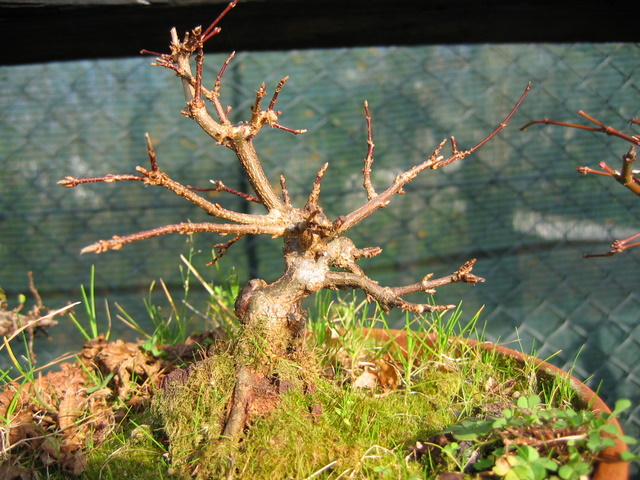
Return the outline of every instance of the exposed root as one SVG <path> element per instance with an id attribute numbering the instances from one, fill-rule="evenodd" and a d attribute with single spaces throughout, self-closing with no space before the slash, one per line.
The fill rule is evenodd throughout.
<path id="1" fill-rule="evenodd" d="M 221 438 L 230 440 L 238 438 L 248 423 L 249 412 L 249 408 L 255 398 L 256 384 L 257 384 L 255 372 L 249 366 L 242 366 L 238 368 L 235 387 L 228 417 Z"/>

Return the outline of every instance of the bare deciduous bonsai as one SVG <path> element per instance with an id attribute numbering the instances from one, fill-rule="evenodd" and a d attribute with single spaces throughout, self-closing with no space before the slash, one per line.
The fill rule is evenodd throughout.
<path id="1" fill-rule="evenodd" d="M 216 190 L 223 191 L 263 205 L 266 211 L 263 215 L 239 213 L 207 200 L 194 189 L 177 182 L 159 168 L 154 150 L 147 134 L 150 168 L 137 167 L 138 174 L 115 174 L 86 178 L 67 177 L 58 183 L 68 187 L 97 182 L 137 181 L 166 188 L 196 205 L 221 222 L 179 223 L 100 241 L 86 247 L 81 251 L 100 253 L 133 242 L 171 233 L 192 234 L 198 232 L 211 232 L 234 236 L 226 242 L 215 245 L 218 260 L 237 240 L 246 235 L 266 235 L 283 238 L 285 271 L 279 279 L 269 284 L 261 279 L 250 280 L 237 297 L 235 309 L 241 328 L 233 352 L 236 368 L 236 382 L 227 419 L 221 431 L 221 438 L 236 438 L 248 423 L 253 412 L 262 411 L 278 397 L 278 385 L 284 381 L 273 377 L 271 365 L 279 359 L 296 360 L 300 338 L 307 318 L 300 304 L 304 298 L 322 289 L 359 289 L 386 310 L 395 307 L 418 314 L 451 309 L 455 306 L 408 302 L 402 297 L 417 292 L 434 293 L 437 287 L 456 282 L 475 283 L 485 281 L 471 272 L 476 260 L 470 260 L 449 275 L 434 279 L 431 273 L 412 285 L 396 287 L 383 286 L 366 275 L 356 262 L 363 257 L 374 257 L 382 252 L 381 247 L 357 248 L 345 233 L 379 209 L 387 206 L 395 195 L 403 194 L 403 187 L 426 169 L 435 170 L 470 155 L 503 129 L 528 92 L 528 87 L 504 121 L 484 139 L 470 149 L 460 151 L 454 138 L 450 139 L 452 152 L 447 156 L 441 154 L 447 139 L 442 141 L 426 160 L 402 173 L 383 191 L 378 192 L 371 181 L 374 147 L 369 107 L 364 103 L 368 137 L 363 175 L 368 201 L 358 208 L 333 220 L 326 216 L 320 204 L 321 182 L 329 165 L 325 164 L 318 172 L 307 201 L 301 208 L 291 203 L 284 176 L 280 178 L 281 195 L 277 194 L 264 171 L 252 140 L 267 126 L 296 134 L 305 133 L 282 126 L 279 122 L 280 112 L 275 109 L 278 96 L 287 78 L 278 84 L 266 108 L 262 105 L 267 92 L 264 84 L 258 89 L 249 121 L 233 124 L 229 120 L 230 108 L 224 106 L 220 98 L 220 87 L 223 75 L 234 54 L 223 64 L 211 90 L 204 87 L 202 76 L 204 58 L 203 44 L 220 31 L 219 20 L 237 4 L 234 0 L 208 28 L 195 27 L 181 42 L 175 29 L 171 31 L 170 54 L 142 51 L 157 57 L 155 65 L 173 70 L 181 78 L 186 104 L 183 114 L 192 119 L 218 144 L 233 150 L 255 194 L 236 191 L 217 181 Z M 195 73 L 189 60 L 195 55 Z"/>
<path id="2" fill-rule="evenodd" d="M 604 161 L 599 163 L 600 171 L 584 165 L 576 168 L 580 174 L 595 174 L 610 177 L 640 197 L 640 171 L 631 169 L 636 159 L 636 145 L 640 145 L 640 137 L 636 135 L 628 135 L 610 126 L 606 125 L 581 110 L 577 114 L 597 125 L 595 126 L 582 125 L 545 119 L 532 121 L 520 128 L 524 130 L 534 124 L 541 124 L 558 125 L 564 127 L 603 133 L 620 138 L 632 144 L 627 153 L 622 155 L 622 167 L 619 171 L 612 168 Z M 640 245 L 640 232 L 627 238 L 613 242 L 608 252 L 600 254 L 584 254 L 585 258 L 612 256 L 625 250 Z M 640 125 L 640 119 L 632 118 L 629 123 Z"/>

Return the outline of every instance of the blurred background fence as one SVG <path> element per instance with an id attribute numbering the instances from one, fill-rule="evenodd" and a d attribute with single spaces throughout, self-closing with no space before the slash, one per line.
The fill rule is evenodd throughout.
<path id="1" fill-rule="evenodd" d="M 372 110 L 376 160 L 372 179 L 380 191 L 399 173 L 427 157 L 442 139 L 454 134 L 461 149 L 473 146 L 501 122 L 530 80 L 533 90 L 507 128 L 473 156 L 435 172 L 425 172 L 405 188 L 407 192 L 350 233 L 358 247 L 384 246 L 383 255 L 360 263 L 368 274 L 388 285 L 413 283 L 429 272 L 445 275 L 473 256 L 479 260 L 474 271 L 488 280 L 483 285 L 442 287 L 435 299 L 442 304 L 463 301 L 463 314 L 469 318 L 483 305 L 488 338 L 529 351 L 533 344 L 543 358 L 560 351 L 551 362 L 568 369 L 579 351 L 575 372 L 611 402 L 624 396 L 635 403 L 624 424 L 630 435 L 640 433 L 640 296 L 639 291 L 640 247 L 610 258 L 582 259 L 583 252 L 605 252 L 613 241 L 640 231 L 637 197 L 609 178 L 577 175 L 575 167 L 605 161 L 616 167 L 629 144 L 604 135 L 555 127 L 535 126 L 522 133 L 517 128 L 539 117 L 580 123 L 578 108 L 614 127 L 630 133 L 629 119 L 640 115 L 640 46 L 631 44 L 503 45 L 362 48 L 250 53 L 239 54 L 226 72 L 222 102 L 232 105 L 235 121 L 247 118 L 255 91 L 263 80 L 272 90 L 283 75 L 291 77 L 280 97 L 281 124 L 310 131 L 298 137 L 279 130 L 262 132 L 256 142 L 268 174 L 275 183 L 283 173 L 295 204 L 306 199 L 317 170 L 325 161 L 331 164 L 323 182 L 323 206 L 331 218 L 348 212 L 365 201 L 361 170 L 366 150 L 366 132 L 362 102 L 368 100 Z M 78 255 L 81 248 L 97 240 L 185 220 L 206 221 L 204 214 L 166 190 L 143 187 L 139 182 L 89 185 L 69 190 L 55 184 L 66 175 L 85 176 L 134 172 L 135 166 L 148 164 L 144 133 L 152 135 L 160 167 L 181 183 L 207 188 L 210 178 L 246 190 L 231 152 L 215 145 L 195 123 L 179 115 L 183 104 L 179 82 L 170 72 L 149 66 L 149 57 L 0 67 L 0 285 L 11 299 L 27 290 L 27 271 L 32 271 L 45 304 L 52 309 L 80 299 L 79 285 L 88 283 L 91 264 L 96 266 L 96 287 L 100 295 L 137 311 L 152 281 L 162 278 L 174 292 L 182 288 L 178 257 L 190 247 L 183 236 L 164 236 L 100 255 Z M 282 270 L 279 242 L 267 238 L 243 238 L 222 261 L 221 272 L 234 265 L 242 282 L 256 275 L 274 281 Z M 79 348 L 83 340 L 66 325 L 50 333 L 56 341 L 41 343 L 45 356 Z M 215 269 L 204 267 L 219 236 L 202 234 L 194 238 L 197 267 L 215 280 Z M 227 194 L 210 194 L 231 209 L 255 208 Z M 225 55 L 207 56 L 207 76 L 212 83 Z"/>

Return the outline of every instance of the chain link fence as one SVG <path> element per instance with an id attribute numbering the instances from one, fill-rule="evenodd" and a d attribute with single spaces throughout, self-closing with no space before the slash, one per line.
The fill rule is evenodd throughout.
<path id="1" fill-rule="evenodd" d="M 261 81 L 273 89 L 282 76 L 291 76 L 279 99 L 280 123 L 293 128 L 307 128 L 309 133 L 297 137 L 278 130 L 261 132 L 255 143 L 272 181 L 285 174 L 293 202 L 300 205 L 307 197 L 317 170 L 325 162 L 331 163 L 322 185 L 323 206 L 331 218 L 348 212 L 366 200 L 361 171 L 367 145 L 362 101 L 368 100 L 372 110 L 376 159 L 372 179 L 380 191 L 399 173 L 427 157 L 441 140 L 454 134 L 461 149 L 473 146 L 500 123 L 530 80 L 533 90 L 506 130 L 472 156 L 436 172 L 425 172 L 405 188 L 407 193 L 349 233 L 359 247 L 384 246 L 384 254 L 360 264 L 371 276 L 391 286 L 414 282 L 429 272 L 445 275 L 473 256 L 479 260 L 474 270 L 488 281 L 473 288 L 465 285 L 442 288 L 435 299 L 441 303 L 462 303 L 468 319 L 483 306 L 488 338 L 528 351 L 534 346 L 543 359 L 556 353 L 551 362 L 568 369 L 579 354 L 574 373 L 599 389 L 606 400 L 627 397 L 635 402 L 624 426 L 631 435 L 640 433 L 640 295 L 638 291 L 640 248 L 610 258 L 583 260 L 582 252 L 606 251 L 612 241 L 639 232 L 636 197 L 608 178 L 578 176 L 575 167 L 606 161 L 615 166 L 629 145 L 612 137 L 556 127 L 533 127 L 522 133 L 517 128 L 533 119 L 548 118 L 579 123 L 578 108 L 623 131 L 631 131 L 627 120 L 640 114 L 639 46 L 630 44 L 571 45 L 500 45 L 364 48 L 238 54 L 226 73 L 222 101 L 232 106 L 235 120 L 245 119 Z M 148 58 L 41 64 L 0 68 L 0 284 L 10 295 L 27 291 L 27 272 L 32 270 L 42 297 L 53 308 L 79 299 L 79 284 L 87 283 L 91 264 L 96 266 L 96 287 L 113 302 L 140 305 L 154 279 L 163 278 L 170 288 L 181 289 L 178 255 L 190 247 L 181 236 L 163 236 L 97 256 L 79 254 L 80 249 L 96 240 L 186 220 L 207 221 L 206 215 L 166 190 L 142 187 L 138 182 L 90 185 L 68 190 L 55 184 L 66 175 L 87 176 L 133 172 L 136 165 L 148 165 L 144 133 L 151 134 L 161 168 L 183 184 L 210 187 L 209 179 L 221 180 L 231 188 L 246 189 L 232 153 L 214 144 L 196 124 L 180 115 L 183 104 L 179 82 L 170 72 L 150 67 Z M 221 269 L 234 264 L 242 282 L 256 275 L 274 281 L 282 270 L 279 241 L 245 237 L 229 251 Z M 193 239 L 201 271 L 219 237 L 202 234 Z M 236 211 L 256 208 L 226 194 L 212 193 L 211 197 Z M 207 56 L 207 77 L 212 83 L 225 56 Z M 82 341 L 73 337 L 66 349 L 76 349 Z"/>

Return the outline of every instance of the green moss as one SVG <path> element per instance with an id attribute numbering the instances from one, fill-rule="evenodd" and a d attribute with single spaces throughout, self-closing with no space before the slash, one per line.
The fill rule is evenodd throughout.
<path id="1" fill-rule="evenodd" d="M 282 396 L 277 408 L 266 417 L 256 419 L 240 443 L 221 442 L 218 438 L 226 409 L 233 387 L 234 370 L 233 358 L 219 355 L 199 364 L 185 384 L 170 386 L 167 392 L 156 396 L 154 409 L 162 419 L 170 444 L 169 451 L 173 466 L 181 477 L 215 478 L 226 477 L 231 473 L 241 478 L 268 478 L 272 480 L 284 478 L 304 478 L 330 464 L 329 472 L 350 471 L 354 478 L 371 478 L 386 469 L 404 477 L 418 475 L 422 467 L 417 462 L 406 464 L 407 447 L 420 438 L 451 423 L 454 417 L 450 408 L 459 390 L 459 375 L 454 372 L 443 372 L 435 368 L 426 372 L 410 390 L 399 390 L 376 396 L 364 391 L 354 391 L 350 386 L 340 387 L 335 380 L 330 381 L 291 362 L 281 361 L 271 367 L 271 371 L 289 383 L 289 389 Z M 304 389 L 303 385 L 313 385 L 313 389 Z"/>
<path id="2" fill-rule="evenodd" d="M 140 480 L 155 480 L 169 477 L 170 468 L 166 459 L 166 449 L 157 439 L 161 429 L 156 425 L 152 425 L 149 413 L 143 413 L 129 416 L 123 429 L 114 431 L 108 440 L 97 448 L 90 450 L 86 457 L 87 469 L 79 478 L 89 480 L 97 479 L 108 480 L 118 480 L 125 478 Z M 46 478 L 53 480 L 60 480 L 70 478 L 59 472 L 48 472 Z"/>
<path id="3" fill-rule="evenodd" d="M 377 471 L 387 467 L 406 478 L 405 474 L 418 475 L 422 467 L 417 463 L 406 465 L 402 460 L 406 455 L 406 446 L 423 433 L 441 428 L 453 419 L 445 409 L 433 409 L 433 403 L 445 403 L 444 399 L 426 399 L 424 394 L 398 391 L 382 397 L 376 397 L 346 388 L 336 388 L 331 382 L 318 378 L 315 394 L 305 394 L 299 390 L 292 390 L 283 396 L 276 410 L 267 417 L 256 420 L 241 443 L 237 447 L 225 442 L 213 442 L 203 446 L 201 459 L 196 470 L 201 479 L 226 477 L 232 468 L 238 478 L 270 479 L 305 478 L 326 466 L 333 465 L 327 472 L 339 473 L 349 470 L 354 478 L 371 478 Z M 321 415 L 312 414 L 321 410 Z"/>
<path id="4" fill-rule="evenodd" d="M 399 389 L 384 392 L 353 389 L 351 380 L 356 373 L 336 362 L 332 378 L 324 378 L 315 366 L 321 364 L 311 351 L 299 356 L 299 362 L 283 359 L 262 366 L 267 376 L 278 378 L 285 387 L 274 410 L 268 416 L 257 416 L 239 443 L 219 440 L 234 386 L 236 370 L 234 359 L 229 353 L 213 356 L 193 366 L 185 382 L 170 383 L 166 389 L 155 394 L 152 410 L 160 427 L 145 437 L 122 433 L 125 438 L 92 454 L 86 478 L 108 478 L 126 475 L 130 478 L 171 478 L 184 479 L 245 478 L 274 480 L 296 478 L 328 479 L 341 477 L 358 478 L 433 478 L 438 475 L 423 462 L 405 460 L 412 447 L 455 422 L 458 415 L 465 415 L 493 402 L 508 401 L 513 393 L 487 387 L 492 379 L 496 385 L 505 385 L 524 394 L 540 388 L 533 369 L 524 368 L 511 360 L 477 348 L 450 347 L 450 351 L 425 351 L 409 360 L 392 351 L 359 343 L 358 352 L 368 352 L 369 360 L 392 355 L 405 374 L 411 364 L 410 373 L 402 377 L 405 382 Z M 354 365 L 358 361 L 349 361 L 345 365 Z"/>
<path id="5" fill-rule="evenodd" d="M 185 382 L 170 382 L 164 392 L 158 392 L 153 399 L 153 411 L 159 416 L 169 439 L 169 455 L 172 460 L 172 464 L 178 473 L 187 476 L 193 469 L 193 465 L 201 460 L 203 449 L 211 443 L 218 444 L 218 440 L 225 416 L 227 406 L 231 398 L 234 386 L 235 368 L 233 359 L 226 355 L 210 357 L 196 365 Z"/>

